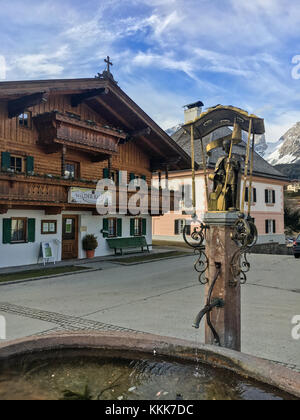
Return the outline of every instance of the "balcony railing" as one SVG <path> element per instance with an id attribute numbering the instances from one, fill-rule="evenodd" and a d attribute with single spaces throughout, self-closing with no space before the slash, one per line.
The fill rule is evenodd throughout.
<path id="1" fill-rule="evenodd" d="M 10 208 L 28 206 L 41 207 L 44 209 L 48 207 L 55 206 L 62 209 L 82 209 L 91 210 L 96 214 L 96 202 L 87 203 L 73 202 L 70 198 L 70 190 L 77 187 L 88 192 L 96 192 L 96 184 L 86 183 L 88 184 L 68 181 L 63 181 L 48 179 L 39 179 L 35 180 L 31 177 L 22 176 L 14 177 L 4 174 L 0 174 L 0 205 L 2 209 L 5 207 Z M 143 208 L 143 212 L 147 212 L 152 215 L 160 215 L 174 209 L 176 212 L 176 197 L 170 192 L 170 200 L 163 198 L 163 190 L 152 190 L 149 187 L 147 204 L 147 208 Z M 117 187 L 115 205 L 117 212 L 127 210 L 129 201 L 136 192 L 128 192 L 124 201 L 124 192 L 126 195 L 126 190 L 119 190 Z M 139 202 L 138 205 L 143 206 Z M 141 195 L 142 199 L 145 196 Z"/>
<path id="2" fill-rule="evenodd" d="M 92 121 L 83 121 L 77 118 L 57 112 L 51 112 L 34 117 L 34 121 L 39 133 L 39 144 L 47 146 L 48 153 L 55 152 L 59 146 L 61 144 L 93 153 L 97 153 L 111 155 L 118 152 L 118 144 L 120 139 L 126 139 L 127 135 L 123 132 L 110 127 L 104 127 Z"/>

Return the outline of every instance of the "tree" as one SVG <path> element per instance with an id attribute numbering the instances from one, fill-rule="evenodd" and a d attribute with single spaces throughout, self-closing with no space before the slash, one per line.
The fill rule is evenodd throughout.
<path id="1" fill-rule="evenodd" d="M 291 207 L 286 206 L 285 209 L 285 218 L 284 216 L 285 222 L 285 227 L 290 230 L 294 232 L 299 232 L 300 230 L 300 210 L 296 210 L 289 208 Z"/>

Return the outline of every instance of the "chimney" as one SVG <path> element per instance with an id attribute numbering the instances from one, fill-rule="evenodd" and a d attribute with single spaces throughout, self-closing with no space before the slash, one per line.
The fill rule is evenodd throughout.
<path id="1" fill-rule="evenodd" d="M 198 102 L 184 106 L 185 112 L 184 110 L 185 119 L 185 123 L 187 123 L 193 121 L 201 115 L 202 111 L 204 105 L 202 101 L 198 101 Z"/>

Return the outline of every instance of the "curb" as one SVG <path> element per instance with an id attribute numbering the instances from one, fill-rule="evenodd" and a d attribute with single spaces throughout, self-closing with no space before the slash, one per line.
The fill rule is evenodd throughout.
<path id="1" fill-rule="evenodd" d="M 2 286 L 13 285 L 31 282 L 39 281 L 49 279 L 74 275 L 78 275 L 80 274 L 93 272 L 100 271 L 104 271 L 102 270 L 104 269 L 101 268 L 97 269 L 88 269 L 77 271 L 72 272 L 68 272 L 60 274 L 45 276 L 20 280 L 11 281 L 5 282 L 0 282 L 0 287 Z"/>

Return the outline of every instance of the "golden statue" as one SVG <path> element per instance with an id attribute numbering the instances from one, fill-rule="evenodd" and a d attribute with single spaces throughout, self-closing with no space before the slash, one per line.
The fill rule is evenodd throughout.
<path id="1" fill-rule="evenodd" d="M 233 135 L 212 143 L 208 146 L 208 150 L 210 151 L 222 145 L 225 155 L 223 156 L 217 161 L 214 174 L 209 175 L 209 179 L 213 181 L 213 191 L 209 196 L 208 211 L 237 211 L 240 206 L 240 188 L 241 156 L 233 153 L 233 145 L 242 141 L 242 131 L 239 125 L 235 123 Z"/>
<path id="2" fill-rule="evenodd" d="M 248 201 L 248 214 L 250 217 L 251 209 L 251 195 L 253 178 L 253 174 L 255 135 L 261 135 L 265 133 L 265 129 L 264 120 L 237 107 L 219 105 L 210 108 L 194 120 L 186 123 L 182 128 L 191 135 L 191 151 L 193 180 L 192 184 L 193 188 L 193 201 L 194 213 L 196 213 L 196 194 L 195 171 L 195 139 L 199 139 L 202 156 L 202 167 L 204 174 L 206 196 L 208 204 L 208 211 L 217 212 L 235 211 L 238 210 L 244 213 L 246 201 L 246 189 L 248 185 L 250 197 Z M 207 158 L 204 148 L 203 139 L 215 131 L 223 127 L 231 127 L 234 127 L 233 134 L 214 141 L 209 144 L 206 151 L 208 155 L 216 148 L 223 148 L 225 155 L 218 160 L 213 174 L 208 175 L 210 169 L 207 164 Z M 242 130 L 248 133 L 248 138 L 245 157 L 237 154 L 233 154 L 233 146 L 242 141 Z M 243 190 L 241 195 L 241 161 L 244 160 Z M 213 183 L 213 191 L 209 193 L 209 178 Z M 252 137 L 252 150 L 251 147 L 251 135 Z"/>

